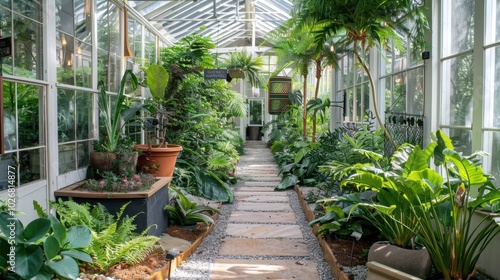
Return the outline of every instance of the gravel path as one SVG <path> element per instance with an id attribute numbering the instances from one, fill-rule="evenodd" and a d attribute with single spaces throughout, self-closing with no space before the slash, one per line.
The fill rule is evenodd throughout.
<path id="1" fill-rule="evenodd" d="M 310 252 L 309 256 L 303 257 L 279 257 L 257 256 L 238 256 L 218 255 L 222 240 L 226 237 L 226 230 L 228 223 L 228 219 L 238 202 L 236 200 L 234 204 L 223 204 L 221 212 L 213 230 L 204 240 L 194 253 L 180 266 L 174 272 L 171 276 L 171 279 L 178 280 L 210 279 L 210 274 L 215 259 L 226 259 L 230 258 L 237 259 L 260 260 L 306 260 L 314 262 L 321 280 L 327 280 L 334 279 L 328 265 L 323 258 L 323 254 L 316 238 L 313 234 L 305 216 L 300 206 L 297 195 L 293 190 L 285 191 L 289 199 L 290 205 L 296 218 L 296 224 L 300 227 L 304 240 Z M 251 144 L 252 151 L 241 157 L 239 165 L 237 169 L 237 174 L 245 173 L 243 180 L 239 180 L 232 190 L 236 191 L 240 188 L 245 185 L 245 181 L 252 180 L 251 175 L 245 172 L 245 167 L 253 161 L 247 159 L 256 153 L 269 153 L 263 142 Z"/>

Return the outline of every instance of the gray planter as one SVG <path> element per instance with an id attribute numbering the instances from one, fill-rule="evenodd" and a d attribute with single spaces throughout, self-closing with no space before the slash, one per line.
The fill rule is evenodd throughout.
<path id="1" fill-rule="evenodd" d="M 426 278 L 430 275 L 432 266 L 432 261 L 429 254 L 425 248 L 418 250 L 405 249 L 394 245 L 392 245 L 385 241 L 377 242 L 371 246 L 368 256 L 368 262 L 376 262 L 390 267 L 419 278 Z"/>

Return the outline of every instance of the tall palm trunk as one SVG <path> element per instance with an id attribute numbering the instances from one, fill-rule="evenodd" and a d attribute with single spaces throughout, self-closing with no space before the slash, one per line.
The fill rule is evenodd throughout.
<path id="1" fill-rule="evenodd" d="M 364 61 L 360 56 L 357 50 L 357 45 L 355 42 L 354 47 L 354 53 L 358 61 L 368 76 L 371 90 L 371 94 L 373 102 L 374 111 L 377 121 L 379 125 L 383 130 L 386 138 L 394 147 L 396 149 L 397 149 L 397 145 L 394 141 L 392 137 L 389 133 L 382 121 L 378 111 L 377 99 L 376 98 L 375 89 L 373 79 L 369 69 Z"/>
<path id="2" fill-rule="evenodd" d="M 303 136 L 307 137 L 307 75 L 303 75 L 303 116 Z"/>
<path id="3" fill-rule="evenodd" d="M 322 76 L 322 70 L 321 63 L 318 59 L 315 63 L 316 65 L 316 82 L 314 98 L 317 99 L 318 97 L 320 80 Z M 315 113 L 313 116 L 313 123 L 312 130 L 313 128 L 312 137 L 312 142 L 315 142 L 316 138 L 316 131 L 317 131 L 316 127 L 317 121 L 317 117 Z"/>

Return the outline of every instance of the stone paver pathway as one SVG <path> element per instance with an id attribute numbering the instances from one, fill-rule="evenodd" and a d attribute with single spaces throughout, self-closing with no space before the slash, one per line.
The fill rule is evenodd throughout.
<path id="1" fill-rule="evenodd" d="M 277 175 L 278 169 L 271 154 L 263 142 L 248 141 L 245 150 L 246 154 L 240 158 L 237 174 L 245 183 L 235 191 L 235 206 L 228 219 L 228 223 L 221 244 L 218 256 L 215 257 L 210 277 L 211 280 L 228 279 L 250 279 L 254 280 L 267 279 L 300 279 L 315 280 L 320 279 L 314 263 L 307 258 L 310 253 L 300 228 L 296 223 L 296 218 L 289 203 L 289 197 L 286 192 L 275 192 L 274 188 L 281 181 Z"/>

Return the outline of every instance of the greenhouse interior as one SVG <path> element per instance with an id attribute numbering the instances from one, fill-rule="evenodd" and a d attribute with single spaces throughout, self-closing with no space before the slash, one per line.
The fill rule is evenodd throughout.
<path id="1" fill-rule="evenodd" d="M 497 0 L 45 0 L 0 0 L 0 209 L 0 279 L 434 279 L 500 279 L 500 86 L 500 6 Z M 145 276 L 116 273 L 150 261 L 155 256 L 162 261 Z M 166 235 L 184 239 L 194 236 L 185 249 L 165 243 Z M 407 251 L 424 255 L 406 255 Z"/>

